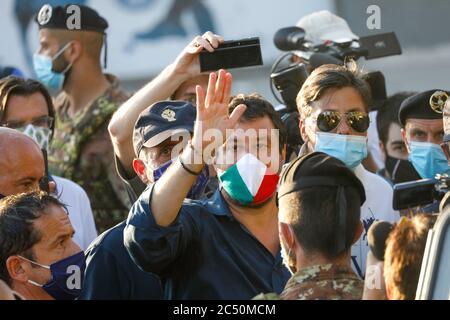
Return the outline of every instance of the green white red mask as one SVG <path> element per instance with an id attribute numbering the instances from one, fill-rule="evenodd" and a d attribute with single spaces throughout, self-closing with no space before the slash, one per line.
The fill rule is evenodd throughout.
<path id="1" fill-rule="evenodd" d="M 224 172 L 218 175 L 221 185 L 231 198 L 241 204 L 247 206 L 257 205 L 263 203 L 272 197 L 276 191 L 279 178 L 279 174 L 270 173 L 267 166 L 253 155 L 251 154 L 246 154 L 235 164 Z"/>

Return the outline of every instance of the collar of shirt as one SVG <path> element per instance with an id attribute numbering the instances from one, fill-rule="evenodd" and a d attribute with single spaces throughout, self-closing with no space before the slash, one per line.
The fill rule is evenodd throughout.
<path id="1" fill-rule="evenodd" d="M 213 196 L 205 201 L 205 205 L 208 211 L 213 214 L 217 216 L 225 216 L 233 220 L 235 220 L 235 219 L 230 210 L 228 205 L 223 197 L 221 193 L 221 188 L 218 188 L 215 192 Z"/>

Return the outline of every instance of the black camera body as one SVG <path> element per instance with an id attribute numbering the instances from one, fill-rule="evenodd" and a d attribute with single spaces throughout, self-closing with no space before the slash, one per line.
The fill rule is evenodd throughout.
<path id="1" fill-rule="evenodd" d="M 399 42 L 394 32 L 387 33 L 363 37 L 360 38 L 356 47 L 352 42 L 340 43 L 335 43 L 331 42 L 317 46 L 311 46 L 305 39 L 305 32 L 302 28 L 296 27 L 281 28 L 275 35 L 274 42 L 278 49 L 291 52 L 297 50 L 310 53 L 309 59 L 304 61 L 306 64 L 300 64 L 298 68 L 294 65 L 279 71 L 276 70 L 282 59 L 278 59 L 272 69 L 271 82 L 271 86 L 275 86 L 282 98 L 283 102 L 275 95 L 278 101 L 285 104 L 288 110 L 292 111 L 296 109 L 293 104 L 300 89 L 308 76 L 308 68 L 313 69 L 317 68 L 324 64 L 338 64 L 342 65 L 349 60 L 356 60 L 363 57 L 369 60 L 389 56 L 401 54 L 402 52 Z M 385 80 L 383 74 L 379 71 L 371 72 L 366 75 L 366 80 L 371 89 L 375 107 L 377 107 L 381 101 L 387 99 Z"/>
<path id="2" fill-rule="evenodd" d="M 303 84 L 309 76 L 306 65 L 302 63 L 303 64 L 294 65 L 280 71 L 271 74 L 271 80 L 276 88 L 280 94 L 287 109 L 290 112 L 296 111 L 296 98 L 300 90 L 299 84 Z"/>
<path id="3" fill-rule="evenodd" d="M 437 175 L 435 179 L 427 179 L 397 184 L 394 187 L 393 206 L 394 210 L 399 210 L 408 209 L 431 204 L 441 200 L 450 189 L 450 177 L 446 174 L 441 175 Z"/>
<path id="4" fill-rule="evenodd" d="M 257 36 L 253 38 L 250 38 L 223 42 L 214 52 L 210 53 L 205 49 L 201 51 L 199 56 L 201 72 L 214 71 L 221 69 L 226 69 L 239 68 L 264 65 L 262 56 L 260 40 Z"/>

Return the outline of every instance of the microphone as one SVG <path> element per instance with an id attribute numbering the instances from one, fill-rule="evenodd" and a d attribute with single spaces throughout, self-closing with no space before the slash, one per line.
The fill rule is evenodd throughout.
<path id="1" fill-rule="evenodd" d="M 322 53 L 316 53 L 312 54 L 309 60 L 309 63 L 312 67 L 314 69 L 326 64 L 330 64 L 343 65 L 343 62 L 339 59 L 332 56 L 328 54 Z"/>
<path id="2" fill-rule="evenodd" d="M 288 51 L 303 50 L 305 49 L 303 45 L 304 42 L 305 32 L 302 28 L 296 27 L 286 27 L 288 28 L 283 28 L 277 31 L 274 37 L 274 41 L 275 45 L 279 50 L 284 51 Z"/>
<path id="3" fill-rule="evenodd" d="M 386 247 L 386 241 L 389 235 L 393 229 L 393 225 L 391 223 L 384 221 L 379 221 L 373 223 L 371 227 L 369 228 L 367 238 L 368 236 L 368 243 L 371 251 L 376 258 L 380 261 L 384 261 L 384 255 Z"/>

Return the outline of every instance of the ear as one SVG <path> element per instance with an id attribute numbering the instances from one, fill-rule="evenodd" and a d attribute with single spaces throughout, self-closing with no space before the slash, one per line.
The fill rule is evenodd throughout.
<path id="1" fill-rule="evenodd" d="M 146 185 L 150 183 L 150 181 L 148 177 L 147 176 L 146 167 L 144 163 L 141 159 L 134 159 L 133 162 L 133 168 L 135 172 L 141 180 L 142 182 L 146 184 Z"/>
<path id="2" fill-rule="evenodd" d="M 28 280 L 28 276 L 23 266 L 21 265 L 25 262 L 24 261 L 16 256 L 10 256 L 6 261 L 6 267 L 9 275 L 12 280 L 15 281 L 22 283 L 26 283 Z"/>
<path id="3" fill-rule="evenodd" d="M 83 52 L 83 47 L 80 41 L 76 40 L 73 40 L 70 45 L 65 52 L 65 58 L 66 58 L 68 62 L 73 64 L 82 56 Z"/>
<path id="4" fill-rule="evenodd" d="M 408 152 L 408 153 L 412 152 L 410 150 L 409 143 L 407 139 L 407 134 L 405 128 L 402 128 L 401 130 L 402 138 L 404 142 Z"/>
<path id="5" fill-rule="evenodd" d="M 299 127 L 301 136 L 304 142 L 307 143 L 308 137 L 306 133 L 306 130 L 305 119 L 303 119 L 300 115 L 299 123 Z"/>
<path id="6" fill-rule="evenodd" d="M 288 247 L 288 249 L 293 249 L 295 246 L 295 238 L 291 228 L 289 224 L 281 222 L 279 222 L 279 228 L 280 238 L 281 236 L 283 240 L 284 238 L 285 243 Z"/>
<path id="7" fill-rule="evenodd" d="M 353 240 L 353 244 L 355 244 L 360 238 L 362 234 L 364 229 L 363 224 L 360 220 L 359 222 L 355 233 L 355 236 Z"/>

